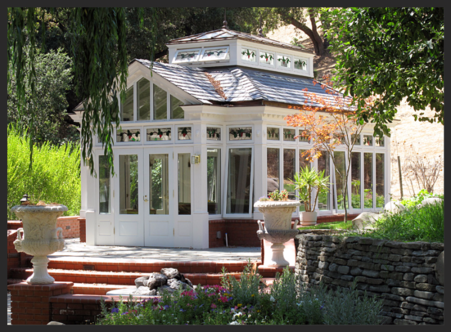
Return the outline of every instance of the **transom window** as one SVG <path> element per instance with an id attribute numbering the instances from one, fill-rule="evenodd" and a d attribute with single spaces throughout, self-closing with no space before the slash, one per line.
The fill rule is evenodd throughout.
<path id="1" fill-rule="evenodd" d="M 126 90 L 125 99 L 121 104 L 120 111 L 120 117 L 122 122 L 133 121 L 144 121 L 159 120 L 180 119 L 184 119 L 184 111 L 180 106 L 184 104 L 184 103 L 157 85 L 152 83 L 145 78 L 143 78 L 133 84 L 130 88 Z M 136 103 L 134 102 L 135 98 L 138 99 Z"/>

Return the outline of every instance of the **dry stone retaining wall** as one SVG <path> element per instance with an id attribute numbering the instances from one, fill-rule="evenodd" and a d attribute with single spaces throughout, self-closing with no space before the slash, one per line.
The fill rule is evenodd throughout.
<path id="1" fill-rule="evenodd" d="M 350 287 L 354 280 L 361 295 L 365 290 L 369 295 L 378 296 L 384 299 L 384 305 L 381 314 L 384 318 L 384 324 L 408 325 L 443 324 L 444 320 L 444 282 L 441 284 L 436 269 L 436 264 L 439 256 L 444 250 L 444 243 L 413 242 L 407 243 L 372 239 L 361 237 L 348 237 L 340 238 L 336 236 L 324 235 L 309 235 L 299 235 L 295 237 L 297 252 L 295 274 L 304 283 L 315 285 L 321 281 L 330 288 L 343 287 Z"/>

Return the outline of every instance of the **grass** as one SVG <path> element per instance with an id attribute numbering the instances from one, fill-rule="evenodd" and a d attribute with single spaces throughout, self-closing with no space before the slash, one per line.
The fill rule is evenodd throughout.
<path id="1" fill-rule="evenodd" d="M 348 220 L 348 222 L 346 223 L 342 221 L 337 222 L 333 222 L 321 223 L 314 226 L 312 226 L 298 227 L 299 230 L 314 229 L 321 229 L 340 230 L 347 230 L 352 228 L 352 221 Z"/>
<path id="2" fill-rule="evenodd" d="M 444 201 L 438 204 L 428 205 L 421 208 L 413 207 L 405 210 L 398 213 L 388 214 L 377 221 L 373 230 L 362 233 L 352 232 L 346 235 L 351 236 L 355 235 L 401 242 L 423 241 L 428 242 L 444 242 Z"/>

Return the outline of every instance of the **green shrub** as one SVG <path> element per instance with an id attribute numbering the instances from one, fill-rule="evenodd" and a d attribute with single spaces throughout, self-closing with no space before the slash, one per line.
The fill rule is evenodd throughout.
<path id="1" fill-rule="evenodd" d="M 426 198 L 436 197 L 444 199 L 444 195 L 443 195 L 428 193 L 428 191 L 424 189 L 421 189 L 415 197 L 408 198 L 401 201 L 401 204 L 408 208 L 414 207 L 421 203 Z"/>
<path id="2" fill-rule="evenodd" d="M 9 220 L 17 219 L 17 217 L 9 211 L 14 206 L 20 204 L 20 200 L 24 194 L 28 194 L 32 203 L 37 203 L 40 199 L 47 203 L 56 202 L 68 206 L 68 211 L 64 213 L 65 216 L 78 215 L 81 207 L 80 153 L 80 148 L 79 144 L 68 143 L 58 147 L 45 143 L 39 147 L 34 146 L 33 151 L 33 163 L 31 172 L 29 171 L 30 151 L 30 138 L 25 133 L 22 137 L 14 126 L 11 123 L 7 128 L 7 214 Z"/>

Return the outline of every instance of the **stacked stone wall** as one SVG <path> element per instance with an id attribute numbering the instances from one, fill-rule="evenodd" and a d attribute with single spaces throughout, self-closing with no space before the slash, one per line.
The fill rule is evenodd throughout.
<path id="1" fill-rule="evenodd" d="M 320 281 L 328 287 L 334 289 L 338 286 L 348 288 L 355 282 L 357 288 L 361 294 L 366 293 L 383 299 L 382 315 L 384 324 L 407 325 L 417 325 L 444 324 L 444 283 L 442 265 L 436 262 L 444 259 L 444 243 L 411 242 L 407 243 L 372 239 L 363 237 L 342 237 L 326 235 L 298 235 L 295 239 L 297 251 L 295 274 L 301 282 L 310 285 L 318 285 Z"/>

